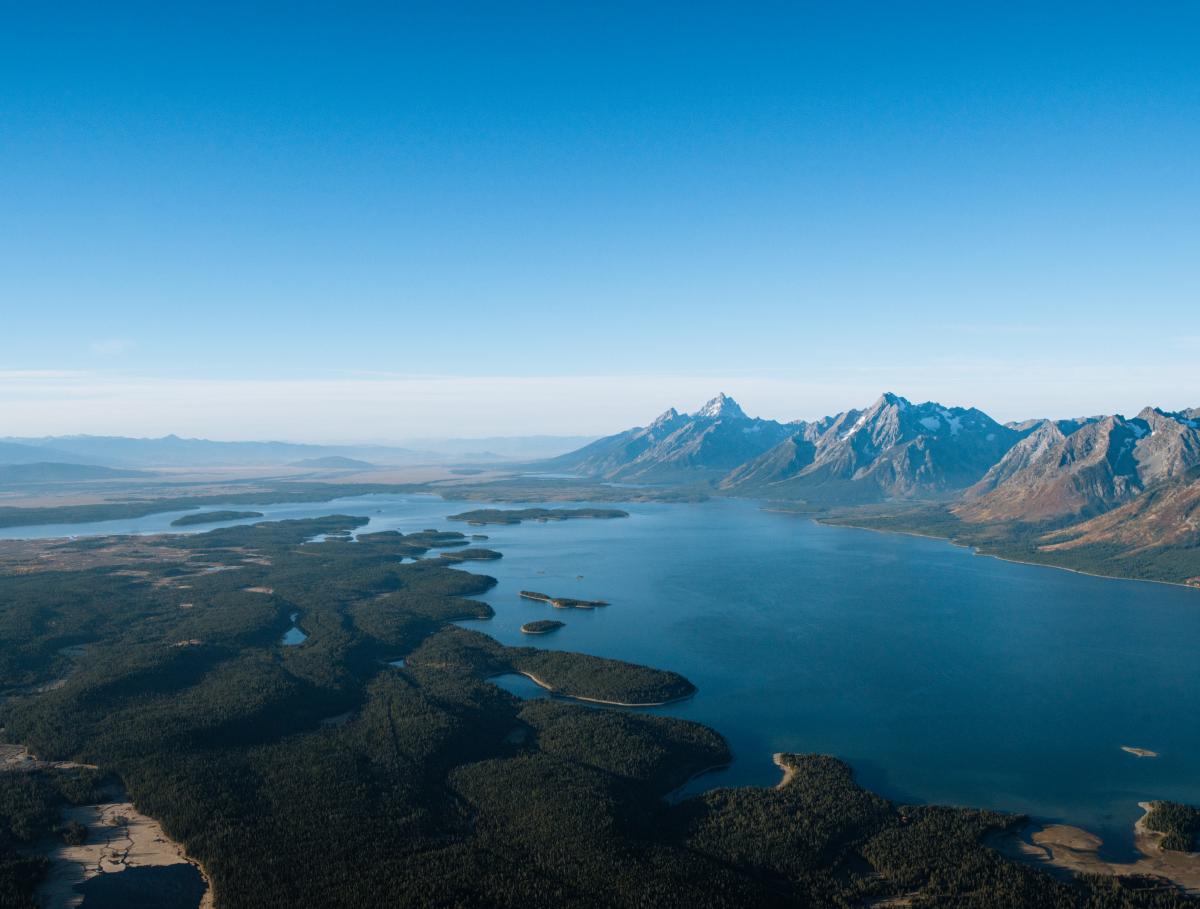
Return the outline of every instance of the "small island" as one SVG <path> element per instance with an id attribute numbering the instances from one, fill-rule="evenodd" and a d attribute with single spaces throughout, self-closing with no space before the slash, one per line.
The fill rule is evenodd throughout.
<path id="1" fill-rule="evenodd" d="M 546 634 L 565 626 L 564 622 L 552 620 L 539 620 L 523 624 L 520 629 L 522 633 L 531 635 Z"/>
<path id="2" fill-rule="evenodd" d="M 198 525 L 263 517 L 263 513 L 255 511 L 243 511 L 224 510 L 190 514 L 182 516 L 172 521 L 169 525 L 176 527 Z"/>
<path id="3" fill-rule="evenodd" d="M 555 608 L 564 609 L 570 608 L 581 609 L 590 609 L 609 605 L 608 601 L 598 600 L 589 600 L 566 597 L 552 597 L 546 594 L 534 591 L 523 590 L 518 593 L 521 598 L 546 603 Z"/>
<path id="4" fill-rule="evenodd" d="M 629 517 L 628 512 L 619 509 L 589 508 L 561 509 L 528 508 L 524 509 L 478 509 L 449 516 L 449 520 L 464 521 L 472 525 L 480 526 L 489 524 L 512 525 L 528 521 L 546 522 L 579 519 L 612 519 Z"/>
<path id="5" fill-rule="evenodd" d="M 500 559 L 502 554 L 494 550 L 483 548 L 469 548 L 440 553 L 439 555 L 442 560 L 453 562 L 476 561 L 487 561 Z"/>
<path id="6" fill-rule="evenodd" d="M 1155 758 L 1159 757 L 1159 753 L 1148 749 L 1131 746 L 1121 746 L 1121 750 L 1141 758 Z"/>

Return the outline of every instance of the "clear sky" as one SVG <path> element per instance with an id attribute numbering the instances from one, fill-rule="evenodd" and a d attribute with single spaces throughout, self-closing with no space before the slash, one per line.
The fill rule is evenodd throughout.
<path id="1" fill-rule="evenodd" d="M 984 408 L 1000 419 L 1200 405 L 1200 13 L 1197 3 L 570 3 L 5 3 L 0 4 L 0 435 L 86 432 L 402 440 L 405 436 L 607 432 L 727 390 L 752 413 L 792 420 L 866 404 L 883 390 Z"/>

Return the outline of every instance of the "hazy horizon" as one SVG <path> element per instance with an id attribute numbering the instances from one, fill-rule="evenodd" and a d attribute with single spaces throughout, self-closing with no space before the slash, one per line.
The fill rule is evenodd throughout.
<path id="1" fill-rule="evenodd" d="M 91 428 L 57 428 L 43 416 L 32 424 L 47 427 L 44 431 L 17 432 L 14 420 L 4 420 L 1 438 L 16 439 L 83 435 L 158 438 L 171 435 L 220 441 L 281 441 L 305 444 L 419 447 L 424 444 L 534 438 L 591 439 L 646 424 L 670 407 L 692 413 L 720 392 L 735 399 L 750 416 L 788 422 L 817 419 L 871 404 L 884 392 L 892 392 L 917 404 L 929 400 L 949 406 L 976 407 L 1001 422 L 1031 419 L 1060 419 L 1118 413 L 1131 417 L 1148 405 L 1175 412 L 1200 405 L 1176 395 L 1167 402 L 1149 400 L 1123 407 L 1103 405 L 1061 409 L 1055 412 L 1000 413 L 972 401 L 910 394 L 898 387 L 889 387 L 800 415 L 787 409 L 789 384 L 758 381 L 729 382 L 697 396 L 688 386 L 702 380 L 674 379 L 662 383 L 685 389 L 679 400 L 661 402 L 636 409 L 641 401 L 588 396 L 604 392 L 607 382 L 578 383 L 579 398 L 561 398 L 563 379 L 553 383 L 554 396 L 543 397 L 538 393 L 547 387 L 544 380 L 497 380 L 516 385 L 528 382 L 529 397 L 514 399 L 493 425 L 483 410 L 463 413 L 471 395 L 464 391 L 454 407 L 447 407 L 448 396 L 438 383 L 457 380 L 401 380 L 374 388 L 376 395 L 362 396 L 363 386 L 338 386 L 325 403 L 340 414 L 339 426 L 347 427 L 343 433 L 290 431 L 285 428 L 296 414 L 284 413 L 277 432 L 260 428 L 272 424 L 262 412 L 248 411 L 259 430 L 221 432 L 222 420 L 212 420 L 212 410 L 220 410 L 227 421 L 230 404 L 266 408 L 286 402 L 311 404 L 312 385 L 297 389 L 273 386 L 270 396 L 256 402 L 237 397 L 214 394 L 202 382 L 182 388 L 157 388 L 156 400 L 176 411 L 180 402 L 189 402 L 200 411 L 201 419 L 191 422 L 161 416 L 153 406 L 141 408 L 133 422 L 125 422 L 118 416 L 124 405 L 114 402 L 112 411 L 101 407 L 95 418 L 81 421 Z M 396 413 L 397 425 L 414 426 L 403 414 L 422 411 L 429 421 L 447 428 L 442 433 L 413 430 L 389 435 L 354 430 L 356 426 L 377 423 L 381 414 Z M 564 429 L 549 426 L 522 432 L 514 421 L 536 409 L 558 406 Z M 761 400 L 783 406 L 780 410 L 756 409 L 751 402 Z M 464 427 L 500 426 L 495 432 L 465 432 Z M 756 393 L 745 396 L 729 389 L 749 384 Z M 213 432 L 197 431 L 189 426 L 213 425 Z M 1132 402 L 1138 399 L 1127 391 L 1121 399 Z M 822 399 L 836 391 L 819 389 Z M 800 393 L 816 397 L 813 390 L 802 388 Z M 412 383 L 419 383 L 426 388 L 416 392 Z"/>

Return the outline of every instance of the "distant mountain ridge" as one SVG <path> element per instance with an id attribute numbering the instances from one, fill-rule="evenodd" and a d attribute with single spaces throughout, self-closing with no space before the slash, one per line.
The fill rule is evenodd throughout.
<path id="1" fill-rule="evenodd" d="M 377 465 L 366 461 L 342 456 L 332 455 L 313 458 L 307 458 L 292 462 L 290 466 L 314 468 L 351 470 L 366 470 L 375 468 Z"/>
<path id="2" fill-rule="evenodd" d="M 97 480 L 123 479 L 150 476 L 142 471 L 116 469 L 100 466 L 70 463 L 48 462 L 34 462 L 30 463 L 0 465 L 0 485 L 32 485 L 65 482 L 75 482 Z"/>
<path id="3" fill-rule="evenodd" d="M 48 462 L 59 463 L 86 463 L 87 459 L 47 444 L 24 443 L 10 440 L 0 440 L 0 465 L 42 463 Z"/>
<path id="4" fill-rule="evenodd" d="M 60 462 L 83 463 L 114 467 L 181 467 L 287 465 L 306 458 L 340 457 L 369 459 L 374 463 L 411 463 L 432 458 L 432 453 L 387 446 L 345 446 L 269 441 L 222 441 L 169 435 L 157 438 L 77 435 L 39 438 L 12 438 L 0 440 L 0 463 Z"/>
<path id="5" fill-rule="evenodd" d="M 942 503 L 956 519 L 971 525 L 1038 526 L 1063 529 L 1049 540 L 1048 547 L 1066 549 L 1098 544 L 1133 552 L 1158 540 L 1181 546 L 1200 546 L 1200 408 L 1171 412 L 1148 406 L 1131 419 L 1118 414 L 1055 420 L 1029 420 L 1002 425 L 980 410 L 927 402 L 918 404 L 886 392 L 870 405 L 816 420 L 787 423 L 750 418 L 730 397 L 720 394 L 693 415 L 669 409 L 648 425 L 609 436 L 545 464 L 581 475 L 625 482 L 701 484 L 714 493 L 801 502 L 820 508 L 895 502 Z"/>
<path id="6" fill-rule="evenodd" d="M 341 457 L 377 466 L 391 466 L 454 461 L 495 463 L 512 459 L 531 460 L 562 452 L 587 440 L 583 437 L 545 436 L 422 439 L 400 444 L 316 444 L 279 441 L 225 441 L 169 435 L 155 438 L 74 435 L 33 438 L 8 437 L 0 440 L 0 465 L 42 462 L 93 464 L 114 467 L 287 466 L 303 460 Z"/>

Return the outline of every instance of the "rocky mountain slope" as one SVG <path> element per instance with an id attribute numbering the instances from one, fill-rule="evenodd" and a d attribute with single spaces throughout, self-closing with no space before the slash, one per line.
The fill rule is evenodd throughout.
<path id="1" fill-rule="evenodd" d="M 1195 468 L 1178 477 L 1155 485 L 1133 500 L 1101 515 L 1045 535 L 1041 549 L 1047 551 L 1070 550 L 1093 545 L 1111 546 L 1128 556 L 1163 547 L 1200 547 L 1200 468 Z"/>
<path id="2" fill-rule="evenodd" d="M 671 408 L 650 424 L 600 439 L 577 451 L 544 463 L 551 469 L 612 480 L 646 483 L 717 480 L 736 467 L 756 457 L 787 437 L 795 428 L 773 421 L 748 417 L 733 399 L 721 393 L 694 414 L 682 414 Z"/>
<path id="3" fill-rule="evenodd" d="M 1019 431 L 1003 426 L 975 408 L 948 407 L 932 402 L 913 404 L 902 397 L 887 392 L 865 410 L 851 410 L 803 428 L 771 451 L 732 472 L 721 485 L 731 492 L 839 504 L 915 498 L 948 498 L 976 482 L 1017 441 Z"/>
<path id="4" fill-rule="evenodd" d="M 965 501 L 954 512 L 968 522 L 1019 521 L 1029 523 L 1094 516 L 1136 498 L 1148 486 L 1180 476 L 1200 462 L 1200 422 L 1186 415 L 1147 408 L 1130 420 L 1118 415 L 1095 418 L 1066 433 L 1060 424 L 1044 420 L 1009 450 L 964 496 Z"/>

